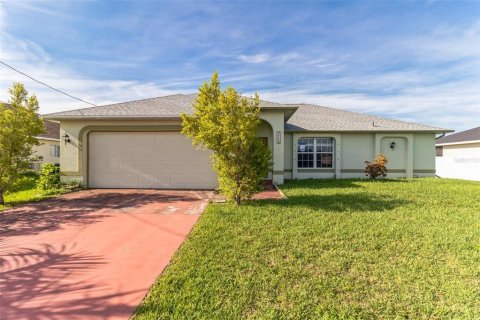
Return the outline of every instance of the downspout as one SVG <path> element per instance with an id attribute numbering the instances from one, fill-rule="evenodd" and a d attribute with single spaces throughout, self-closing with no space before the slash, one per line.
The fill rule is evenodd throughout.
<path id="1" fill-rule="evenodd" d="M 443 132 L 441 135 L 435 138 L 437 140 L 443 138 L 446 134 L 446 132 Z"/>

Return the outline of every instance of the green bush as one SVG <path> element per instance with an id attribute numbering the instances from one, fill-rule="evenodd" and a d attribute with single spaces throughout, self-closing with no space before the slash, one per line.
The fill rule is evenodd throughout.
<path id="1" fill-rule="evenodd" d="M 53 164 L 47 163 L 48 164 L 43 164 L 40 172 L 40 176 L 36 187 L 42 190 L 47 190 L 58 189 L 61 187 L 59 167 Z"/>

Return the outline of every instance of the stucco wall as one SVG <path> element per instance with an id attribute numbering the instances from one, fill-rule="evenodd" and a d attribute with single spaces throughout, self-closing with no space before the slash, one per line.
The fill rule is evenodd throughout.
<path id="1" fill-rule="evenodd" d="M 451 145 L 443 146 L 443 157 L 436 157 L 437 175 L 444 178 L 453 178 L 480 181 L 480 143 L 470 143 L 472 144 Z"/>
<path id="2" fill-rule="evenodd" d="M 357 178 L 365 178 L 364 170 L 365 166 L 364 161 L 371 161 L 375 153 L 374 149 L 375 147 L 375 140 L 373 134 L 365 133 L 342 133 L 342 147 L 341 158 L 342 168 L 341 173 L 342 177 Z"/>
<path id="3" fill-rule="evenodd" d="M 414 176 L 421 177 L 435 176 L 435 141 L 435 135 L 431 133 L 415 133 L 414 137 L 413 164 Z"/>
<path id="4" fill-rule="evenodd" d="M 276 111 L 262 111 L 260 115 L 261 119 L 269 123 L 272 129 L 273 135 L 273 181 L 278 184 L 282 184 L 284 180 L 284 148 L 285 144 L 284 133 L 284 113 Z"/>
<path id="5" fill-rule="evenodd" d="M 389 170 L 388 177 L 392 178 L 401 177 L 412 177 L 435 176 L 435 135 L 431 133 L 347 133 L 320 132 L 318 133 L 294 133 L 292 142 L 293 148 L 293 169 L 292 178 L 297 179 L 320 178 L 365 178 L 364 170 L 365 166 L 364 162 L 373 160 L 376 155 L 381 153 L 386 155 L 390 162 L 387 166 Z M 335 139 L 335 150 L 336 161 L 333 169 L 300 169 L 296 168 L 296 143 L 300 137 L 331 137 Z M 390 146 L 393 141 L 396 147 L 392 150 Z"/>
<path id="6" fill-rule="evenodd" d="M 293 151 L 293 135 L 290 133 L 285 133 L 284 138 L 285 143 L 284 150 L 284 175 L 285 179 L 292 179 L 293 159 L 294 156 Z"/>
<path id="7" fill-rule="evenodd" d="M 386 153 L 394 167 L 390 168 L 389 177 L 435 176 L 435 135 L 431 133 L 340 133 L 336 132 L 302 133 L 284 133 L 283 113 L 275 112 L 263 112 L 261 116 L 263 121 L 257 133 L 260 136 L 266 136 L 273 155 L 273 178 L 276 183 L 282 183 L 284 178 L 291 179 L 326 178 L 364 178 L 364 161 L 373 159 L 375 155 L 382 152 Z M 89 131 L 180 131 L 180 121 L 73 121 L 61 121 L 61 137 L 67 133 L 72 141 L 66 144 L 61 143 L 60 159 L 62 176 L 63 181 L 73 180 L 82 180 L 86 175 L 86 142 Z M 335 142 L 334 169 L 298 169 L 296 152 L 298 139 L 302 137 L 333 137 Z M 393 140 L 397 144 L 395 150 L 390 150 L 389 145 Z M 280 139 L 276 138 L 279 132 Z"/>

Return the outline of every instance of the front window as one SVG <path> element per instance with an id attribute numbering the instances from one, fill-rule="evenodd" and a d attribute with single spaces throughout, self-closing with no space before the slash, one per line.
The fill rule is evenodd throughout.
<path id="1" fill-rule="evenodd" d="M 333 168 L 333 159 L 334 143 L 333 138 L 300 138 L 298 141 L 297 157 L 298 161 L 298 168 Z"/>

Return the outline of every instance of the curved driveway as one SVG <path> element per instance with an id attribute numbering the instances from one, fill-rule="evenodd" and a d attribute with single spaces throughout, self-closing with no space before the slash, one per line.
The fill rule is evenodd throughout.
<path id="1" fill-rule="evenodd" d="M 127 319 L 145 295 L 157 276 L 161 273 L 198 219 L 213 193 L 204 191 L 126 190 L 111 190 L 104 189 L 82 191 L 0 212 L 0 319 Z"/>

